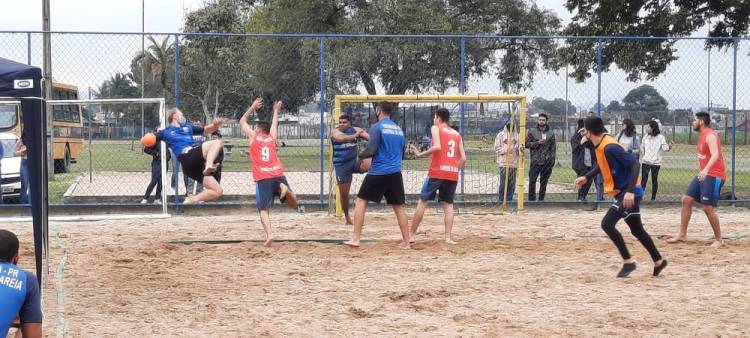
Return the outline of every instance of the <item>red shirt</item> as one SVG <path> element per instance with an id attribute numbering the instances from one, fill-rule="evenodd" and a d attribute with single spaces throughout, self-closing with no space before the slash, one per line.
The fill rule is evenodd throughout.
<path id="1" fill-rule="evenodd" d="M 431 162 L 428 174 L 429 178 L 443 179 L 453 181 L 458 181 L 460 153 L 460 147 L 462 140 L 461 135 L 451 127 L 445 124 L 438 125 L 441 150 L 431 154 Z M 434 146 L 434 138 L 432 141 Z"/>
<path id="2" fill-rule="evenodd" d="M 249 148 L 250 152 L 250 162 L 254 181 L 258 181 L 271 178 L 280 177 L 284 175 L 283 166 L 277 157 L 276 140 L 269 135 L 265 134 L 256 134 Z"/>
<path id="3" fill-rule="evenodd" d="M 725 164 L 723 154 L 721 150 L 721 141 L 719 135 L 712 129 L 706 128 L 700 133 L 697 145 L 697 154 L 700 170 L 704 169 L 710 160 L 711 154 L 706 138 L 710 134 L 714 134 L 718 147 L 719 157 L 710 170 L 707 175 L 719 178 L 723 180 L 726 178 L 725 169 Z"/>

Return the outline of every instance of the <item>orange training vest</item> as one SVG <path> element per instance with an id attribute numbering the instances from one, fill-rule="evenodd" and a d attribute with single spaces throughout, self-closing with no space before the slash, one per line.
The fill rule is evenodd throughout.
<path id="1" fill-rule="evenodd" d="M 606 193 L 613 197 L 617 196 L 621 192 L 619 189 L 615 189 L 614 180 L 611 173 L 611 169 L 605 155 L 605 147 L 612 144 L 622 147 L 610 134 L 604 134 L 600 144 L 595 149 L 596 158 L 603 180 L 604 189 Z M 640 182 L 640 177 L 638 179 Z"/>

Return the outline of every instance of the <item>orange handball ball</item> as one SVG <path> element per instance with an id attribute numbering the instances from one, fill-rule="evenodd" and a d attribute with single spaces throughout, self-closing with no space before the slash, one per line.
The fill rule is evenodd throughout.
<path id="1" fill-rule="evenodd" d="M 157 141 L 156 138 L 155 134 L 151 133 L 146 133 L 141 139 L 141 144 L 145 147 L 149 148 L 155 146 Z"/>

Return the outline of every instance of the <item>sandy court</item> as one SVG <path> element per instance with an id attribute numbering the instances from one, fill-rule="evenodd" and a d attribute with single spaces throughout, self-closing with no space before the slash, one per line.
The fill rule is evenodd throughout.
<path id="1" fill-rule="evenodd" d="M 696 211 L 687 244 L 669 245 L 660 239 L 655 242 L 670 264 L 661 277 L 652 279 L 650 258 L 621 222 L 619 226 L 640 265 L 628 279 L 615 279 L 620 260 L 614 247 L 598 226 L 604 211 L 585 212 L 567 209 L 530 210 L 523 215 L 459 215 L 455 231 L 458 246 L 443 244 L 441 215 L 433 212 L 425 220 L 413 250 L 399 250 L 396 240 L 400 237 L 391 213 L 378 212 L 368 215 L 363 238 L 380 239 L 357 250 L 340 245 L 315 243 L 277 243 L 269 249 L 253 242 L 220 245 L 202 244 L 184 245 L 167 243 L 179 239 L 262 239 L 262 230 L 254 210 L 248 209 L 243 215 L 176 217 L 172 219 L 51 223 L 49 228 L 59 231 L 61 242 L 51 241 L 52 282 L 45 286 L 45 331 L 51 335 L 64 327 L 66 336 L 102 337 L 111 336 L 377 336 L 408 336 L 653 335 L 750 336 L 750 210 L 724 207 L 720 211 L 725 235 L 734 238 L 721 250 L 707 248 L 711 232 L 703 214 Z M 350 228 L 323 213 L 271 214 L 277 239 L 348 238 Z M 678 209 L 644 209 L 646 228 L 655 237 L 675 232 L 679 220 Z M 22 236 L 22 265 L 33 266 L 30 223 L 3 224 Z M 63 257 L 63 247 L 67 252 L 60 289 L 55 290 L 54 278 Z M 57 303 L 56 290 L 64 302 Z"/>

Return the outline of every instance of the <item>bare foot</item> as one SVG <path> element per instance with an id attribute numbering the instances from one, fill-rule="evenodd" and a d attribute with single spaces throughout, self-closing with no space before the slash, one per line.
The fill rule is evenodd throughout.
<path id="1" fill-rule="evenodd" d="M 273 237 L 269 237 L 264 243 L 265 248 L 266 247 L 270 247 L 271 246 L 273 241 Z"/>
<path id="2" fill-rule="evenodd" d="M 353 222 L 352 221 L 348 216 L 345 220 L 345 225 L 353 225 Z"/>
<path id="3" fill-rule="evenodd" d="M 286 184 L 282 183 L 280 185 L 280 195 L 279 197 L 280 201 L 284 201 L 289 207 L 295 209 L 298 207 L 297 202 L 296 196 L 292 193 L 290 193 L 290 189 L 289 188 Z"/>
<path id="4" fill-rule="evenodd" d="M 280 187 L 279 199 L 281 200 L 285 200 L 284 199 L 289 190 L 289 188 L 286 184 L 282 183 L 281 183 L 279 187 Z"/>
<path id="5" fill-rule="evenodd" d="M 203 172 L 203 176 L 209 176 L 213 174 L 217 169 L 218 168 L 214 165 L 206 165 L 206 166 Z"/>
<path id="6" fill-rule="evenodd" d="M 401 246 L 399 247 L 402 249 L 407 250 L 411 249 L 410 243 L 406 242 L 402 242 Z"/>
<path id="7" fill-rule="evenodd" d="M 458 243 L 451 238 L 449 238 L 444 241 L 448 244 L 454 245 Z"/>
<path id="8" fill-rule="evenodd" d="M 348 246 L 358 248 L 360 245 L 359 241 L 356 241 L 351 240 L 343 242 L 343 244 Z"/>
<path id="9" fill-rule="evenodd" d="M 712 248 L 719 248 L 723 246 L 724 242 L 723 240 L 714 240 L 712 244 L 709 246 Z"/>
<path id="10" fill-rule="evenodd" d="M 686 239 L 687 238 L 678 236 L 676 237 L 672 237 L 666 240 L 666 242 L 671 244 L 678 243 L 682 243 L 686 241 Z"/>

